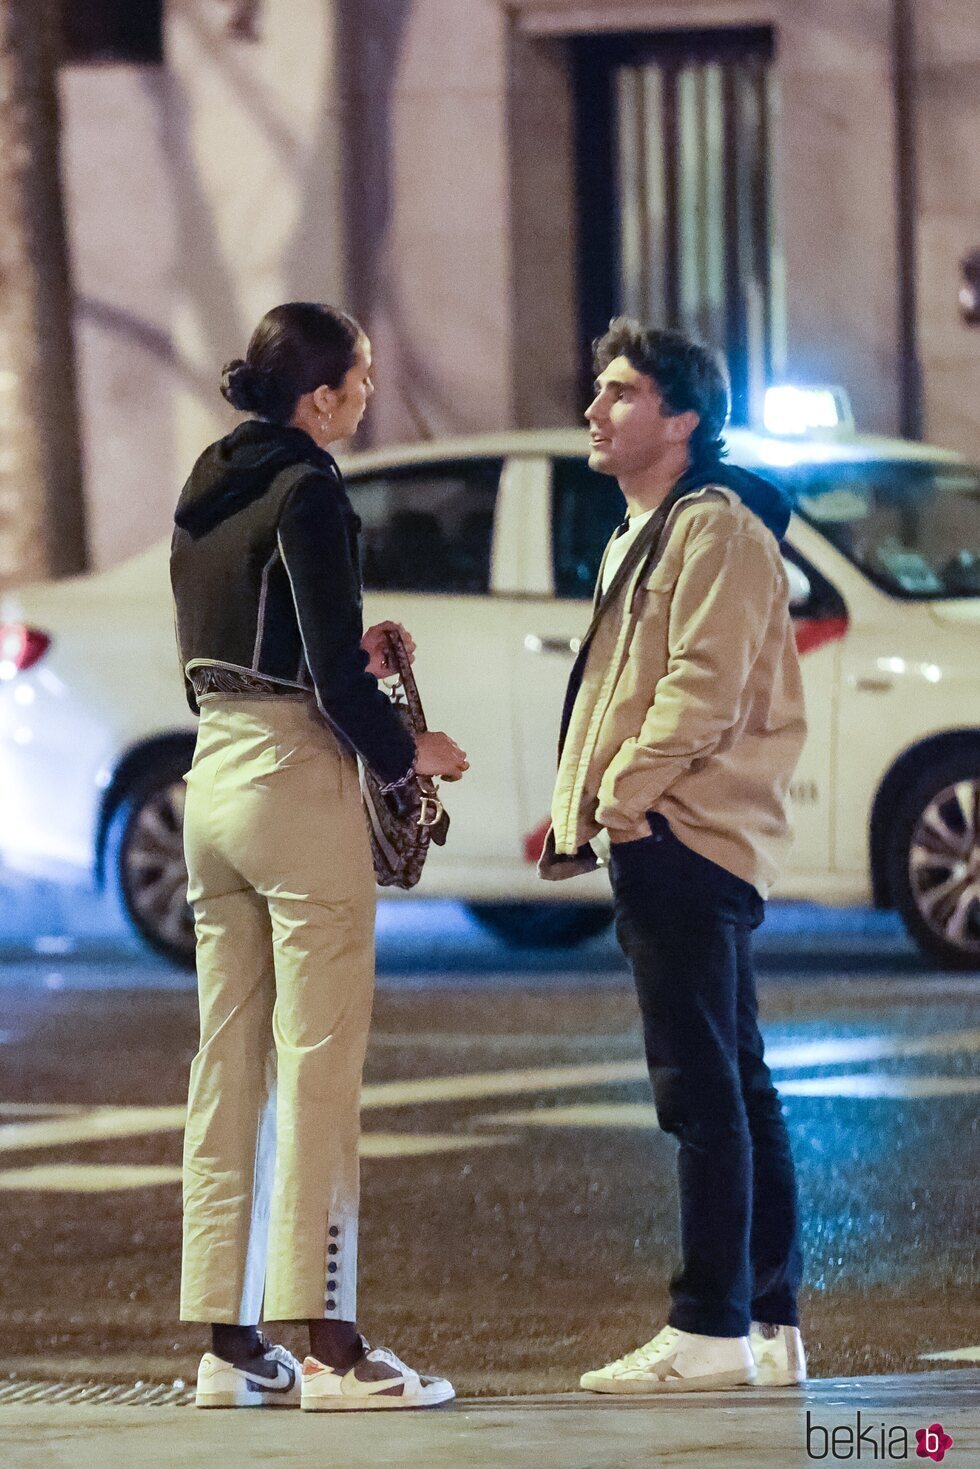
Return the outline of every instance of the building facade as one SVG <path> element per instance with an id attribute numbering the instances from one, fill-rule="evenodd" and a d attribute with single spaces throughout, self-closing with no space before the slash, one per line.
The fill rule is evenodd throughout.
<path id="1" fill-rule="evenodd" d="M 861 429 L 919 434 L 980 458 L 980 333 L 957 308 L 961 261 L 980 245 L 980 11 L 964 0 L 743 0 L 167 0 L 158 54 L 81 56 L 65 68 L 66 162 L 77 290 L 91 534 L 96 565 L 107 565 L 166 532 L 179 483 L 200 446 L 234 422 L 216 391 L 222 362 L 242 353 L 257 318 L 280 299 L 342 300 L 366 323 L 375 347 L 378 387 L 368 430 L 376 443 L 484 429 L 575 422 L 588 389 L 588 341 L 621 309 L 693 332 L 727 352 L 737 416 L 750 417 L 767 380 L 843 383 Z"/>

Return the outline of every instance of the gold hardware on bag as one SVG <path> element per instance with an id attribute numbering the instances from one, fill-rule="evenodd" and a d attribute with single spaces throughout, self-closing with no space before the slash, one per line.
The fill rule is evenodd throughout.
<path id="1" fill-rule="evenodd" d="M 368 820 L 375 874 L 379 885 L 409 889 L 419 881 L 430 843 L 445 845 L 450 819 L 430 777 L 417 775 L 396 793 L 384 793 L 371 769 L 364 764 L 361 774 L 362 793 Z M 425 731 L 427 726 L 409 656 L 399 635 L 388 630 L 387 640 L 388 662 L 397 685 L 390 689 L 391 702 L 405 726 L 415 736 Z"/>
<path id="2" fill-rule="evenodd" d="M 420 808 L 417 825 L 422 826 L 431 826 L 436 824 L 442 816 L 444 808 L 442 802 L 437 797 L 425 795 L 421 797 Z M 433 808 L 434 814 L 428 815 L 429 808 Z"/>

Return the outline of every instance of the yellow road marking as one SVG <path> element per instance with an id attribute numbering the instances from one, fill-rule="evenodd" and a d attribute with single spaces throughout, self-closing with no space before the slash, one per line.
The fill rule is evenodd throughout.
<path id="1" fill-rule="evenodd" d="M 179 1184 L 181 1177 L 180 1167 L 164 1165 L 137 1165 L 75 1164 L 42 1164 L 34 1167 L 0 1171 L 0 1191 L 82 1192 L 87 1193 L 116 1191 L 154 1186 Z"/>
<path id="2" fill-rule="evenodd" d="M 4 1124 L 0 1128 L 0 1151 L 30 1150 L 71 1144 L 181 1130 L 185 1125 L 186 1109 L 183 1104 L 174 1106 L 141 1107 L 103 1106 L 86 1109 L 74 1115 L 51 1120 Z"/>
<path id="3" fill-rule="evenodd" d="M 364 1158 L 390 1158 L 422 1156 L 512 1144 L 518 1139 L 508 1136 L 476 1136 L 461 1134 L 364 1133 L 360 1140 L 360 1156 Z"/>
<path id="4" fill-rule="evenodd" d="M 647 1073 L 645 1062 L 629 1060 L 624 1062 L 588 1063 L 481 1073 L 468 1073 L 432 1078 L 377 1083 L 365 1086 L 362 1095 L 362 1109 L 448 1101 L 462 1101 L 578 1087 L 626 1083 L 646 1079 Z"/>
<path id="5" fill-rule="evenodd" d="M 480 1126 L 581 1127 L 594 1128 L 656 1128 L 658 1124 L 655 1108 L 652 1103 L 582 1103 L 485 1115 L 477 1119 Z"/>
<path id="6" fill-rule="evenodd" d="M 40 1165 L 18 1169 L 0 1170 L 0 1191 L 19 1191 L 99 1193 L 177 1184 L 181 1183 L 181 1167 L 173 1165 L 146 1165 L 66 1163 Z M 478 1148 L 500 1147 L 517 1142 L 516 1138 L 509 1136 L 472 1136 L 460 1134 L 412 1134 L 379 1133 L 363 1135 L 360 1140 L 360 1156 L 371 1159 L 388 1159 L 429 1156 Z"/>

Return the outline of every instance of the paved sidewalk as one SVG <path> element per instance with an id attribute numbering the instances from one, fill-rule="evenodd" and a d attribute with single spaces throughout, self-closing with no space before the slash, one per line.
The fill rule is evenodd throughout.
<path id="1" fill-rule="evenodd" d="M 646 1399 L 605 1398 L 576 1393 L 559 1396 L 463 1400 L 445 1409 L 421 1412 L 322 1414 L 268 1411 L 199 1412 L 186 1407 L 104 1407 L 40 1404 L 0 1406 L 0 1465 L 8 1469 L 166 1469 L 175 1466 L 236 1469 L 255 1464 L 363 1469 L 640 1469 L 644 1466 L 692 1465 L 697 1469 L 792 1469 L 819 1461 L 931 1463 L 917 1456 L 916 1431 L 939 1423 L 953 1442 L 943 1461 L 952 1469 L 975 1469 L 980 1462 L 980 1372 L 960 1369 L 896 1377 L 837 1379 L 811 1382 L 803 1392 L 751 1391 Z"/>

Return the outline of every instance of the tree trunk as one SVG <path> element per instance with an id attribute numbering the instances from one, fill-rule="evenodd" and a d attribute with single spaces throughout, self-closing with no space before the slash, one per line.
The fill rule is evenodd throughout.
<path id="1" fill-rule="evenodd" d="M 87 567 L 87 550 L 72 327 L 73 297 L 59 173 L 59 120 L 56 84 L 57 18 L 54 0 L 0 0 L 0 585 L 74 573 Z"/>

